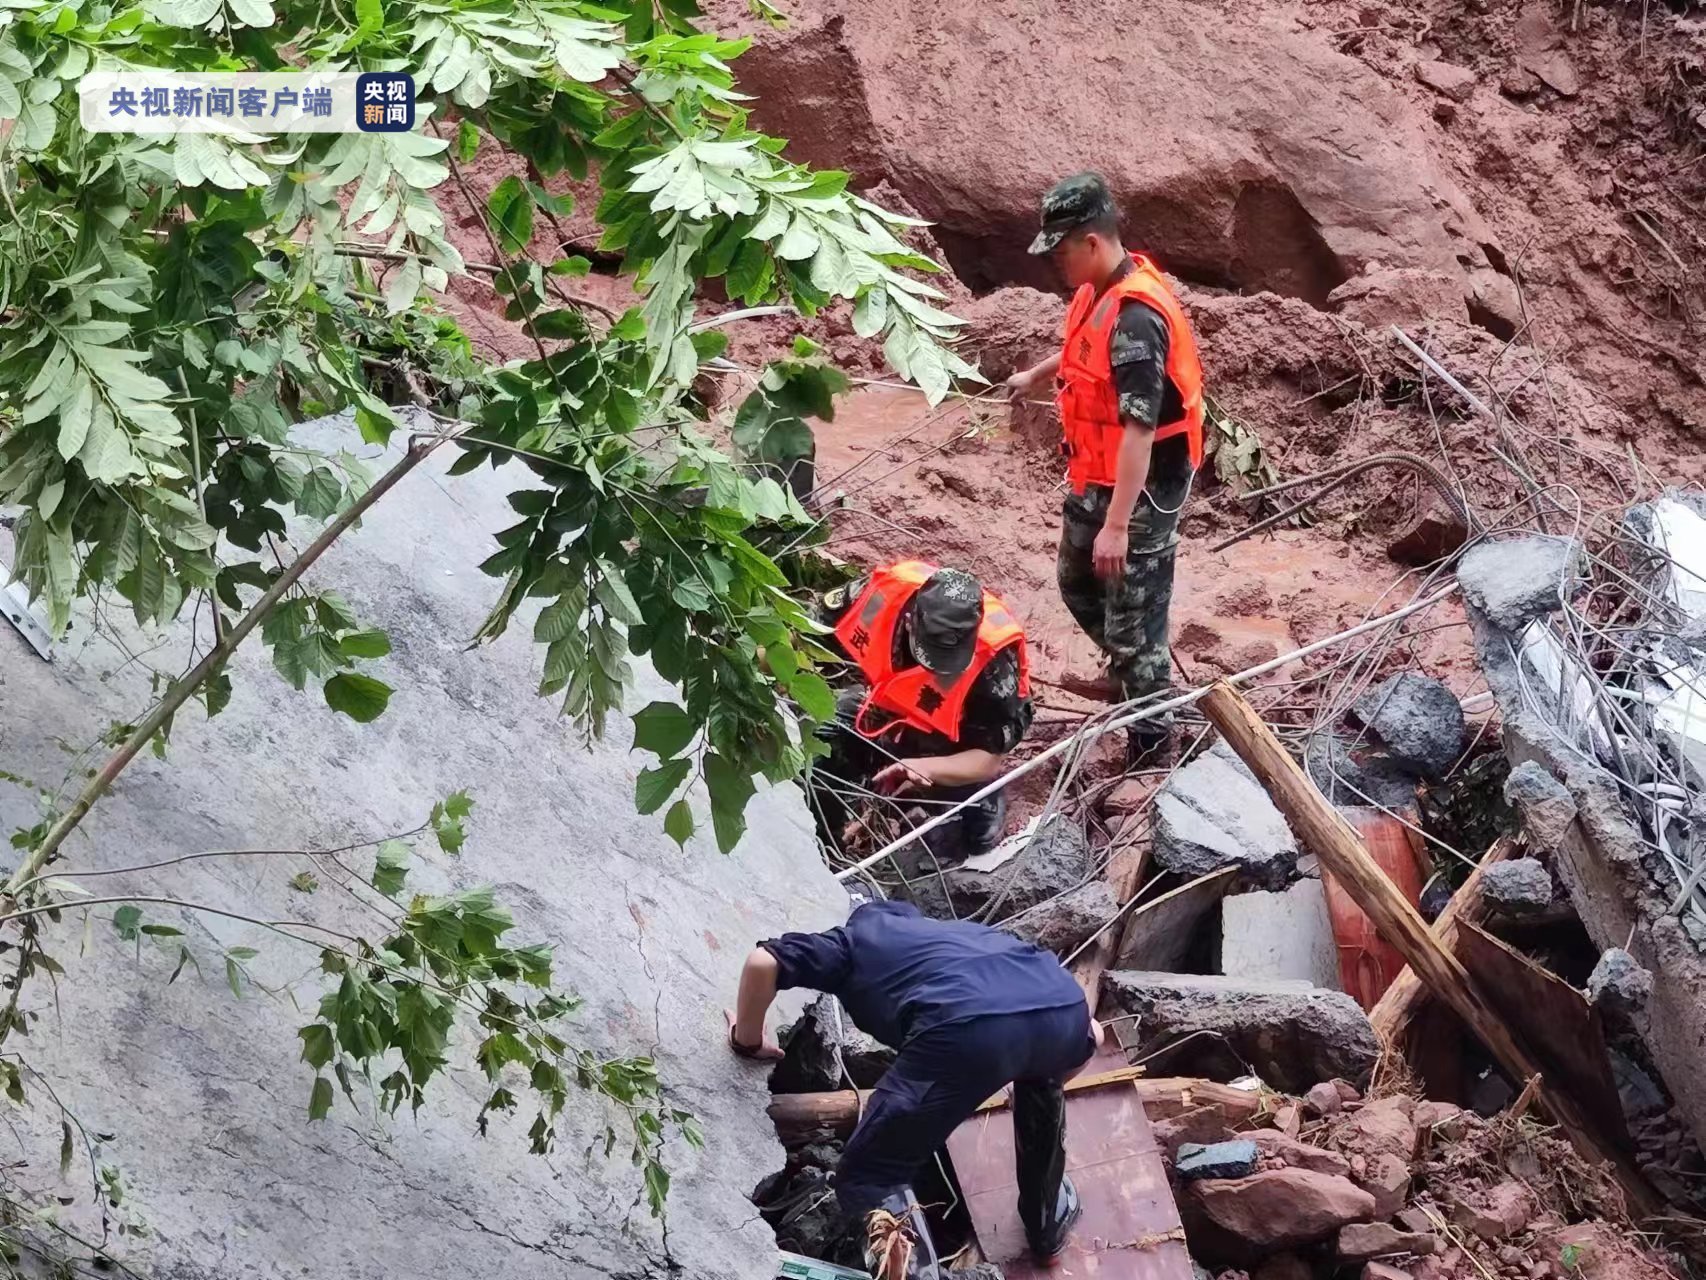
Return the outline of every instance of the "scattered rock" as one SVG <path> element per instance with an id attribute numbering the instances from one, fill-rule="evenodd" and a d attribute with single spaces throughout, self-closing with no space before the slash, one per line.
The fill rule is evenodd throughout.
<path id="1" fill-rule="evenodd" d="M 1176 773 L 1157 796 L 1154 856 L 1164 868 L 1187 878 L 1196 878 L 1229 865 L 1237 866 L 1250 881 L 1271 889 L 1283 886 L 1292 875 L 1298 852 L 1296 841 L 1285 821 L 1259 782 L 1224 741 Z"/>
<path id="2" fill-rule="evenodd" d="M 1461 704 L 1451 690 L 1439 681 L 1411 672 L 1402 672 L 1364 694 L 1352 707 L 1355 715 L 1385 746 L 1397 762 L 1424 777 L 1438 779 L 1455 763 L 1463 747 L 1464 719 Z"/>
<path id="3" fill-rule="evenodd" d="M 1275 1109 L 1274 1118 L 1276 1129 L 1288 1138 L 1296 1139 L 1300 1133 L 1302 1116 L 1300 1107 L 1295 1104 L 1284 1104 Z"/>
<path id="4" fill-rule="evenodd" d="M 1343 1177 L 1290 1168 L 1265 1171 L 1243 1179 L 1194 1182 L 1187 1192 L 1213 1224 L 1254 1249 L 1274 1249 L 1306 1244 L 1332 1236 L 1347 1224 L 1367 1219 L 1374 1214 L 1374 1199 Z"/>
<path id="5" fill-rule="evenodd" d="M 1447 1140 L 1458 1140 L 1468 1128 L 1462 1108 L 1447 1102 L 1427 1100 L 1417 1103 L 1413 1115 L 1416 1128 L 1424 1133 L 1433 1133 Z"/>
<path id="6" fill-rule="evenodd" d="M 1337 1090 L 1343 1103 L 1349 1104 L 1360 1102 L 1363 1096 L 1360 1090 L 1348 1081 L 1341 1079 L 1335 1079 L 1331 1082 Z"/>
<path id="7" fill-rule="evenodd" d="M 1416 781 L 1383 751 L 1360 739 L 1334 732 L 1312 734 L 1305 747 L 1304 762 L 1311 779 L 1329 801 L 1337 805 L 1354 806 L 1372 804 L 1401 811 L 1416 804 Z"/>
<path id="8" fill-rule="evenodd" d="M 1458 1201 L 1453 1207 L 1453 1221 L 1487 1241 L 1503 1240 L 1524 1230 L 1537 1213 L 1539 1207 L 1533 1191 L 1522 1182 L 1510 1181 Z"/>
<path id="9" fill-rule="evenodd" d="M 1500 87 L 1502 93 L 1514 99 L 1525 99 L 1540 91 L 1542 86 L 1539 77 L 1521 65 L 1509 68 L 1502 77 Z"/>
<path id="10" fill-rule="evenodd" d="M 1408 1198 L 1411 1184 L 1411 1167 L 1409 1161 L 1390 1153 L 1381 1153 L 1368 1159 L 1364 1173 L 1354 1181 L 1370 1194 L 1376 1205 L 1376 1217 L 1389 1218 L 1399 1210 Z"/>
<path id="11" fill-rule="evenodd" d="M 1074 822 L 1058 817 L 1027 837 L 1013 837 L 1019 847 L 1003 859 L 1003 847 L 939 874 L 922 874 L 908 889 L 912 901 L 927 914 L 943 919 L 966 918 L 983 910 L 998 896 L 1003 901 L 993 923 L 998 923 L 1079 886 L 1088 879 L 1091 869 L 1090 850 L 1083 830 Z"/>
<path id="12" fill-rule="evenodd" d="M 1416 64 L 1415 71 L 1416 77 L 1421 83 L 1455 101 L 1464 101 L 1471 95 L 1477 81 L 1477 75 L 1468 68 L 1455 64 L 1439 61 L 1423 61 Z"/>
<path id="13" fill-rule="evenodd" d="M 1313 1269 L 1295 1254 L 1285 1253 L 1266 1259 L 1252 1274 L 1252 1280 L 1313 1280 Z"/>
<path id="14" fill-rule="evenodd" d="M 1234 1179 L 1247 1177 L 1255 1172 L 1259 1157 L 1259 1149 L 1253 1141 L 1237 1140 L 1206 1145 L 1188 1142 L 1180 1147 L 1174 1162 L 1174 1171 L 1181 1180 L 1192 1181 L 1203 1179 Z"/>
<path id="15" fill-rule="evenodd" d="M 895 1051 L 857 1029 L 844 1011 L 840 1011 L 838 1035 L 834 997 L 824 995 L 814 1002 L 792 1029 L 783 1034 L 785 1056 L 771 1074 L 771 1091 L 783 1093 L 832 1091 L 848 1087 L 835 1060 L 837 1047 L 855 1088 L 873 1088 L 895 1059 Z"/>
<path id="16" fill-rule="evenodd" d="M 1494 864 L 1482 871 L 1481 896 L 1493 909 L 1517 916 L 1536 914 L 1547 909 L 1553 900 L 1553 888 L 1550 875 L 1545 866 L 1533 858 L 1517 858 Z"/>
<path id="17" fill-rule="evenodd" d="M 1280 892 L 1255 891 L 1226 897 L 1221 904 L 1221 936 L 1220 971 L 1228 976 L 1295 979 L 1326 987 L 1339 986 L 1338 954 L 1324 888 L 1320 879 L 1304 878 Z"/>
<path id="18" fill-rule="evenodd" d="M 1112 816 L 1129 816 L 1138 812 L 1149 802 L 1158 787 L 1153 777 L 1136 777 L 1123 780 L 1103 799 L 1102 806 L 1105 814 Z"/>
<path id="19" fill-rule="evenodd" d="M 1413 1274 L 1409 1271 L 1403 1270 L 1380 1262 L 1370 1262 L 1365 1265 L 1360 1280 L 1414 1280 Z"/>
<path id="20" fill-rule="evenodd" d="M 1580 77 L 1570 56 L 1562 50 L 1556 50 L 1543 54 L 1534 56 L 1525 63 L 1526 69 L 1532 72 L 1540 81 L 1566 98 L 1577 96 L 1580 91 Z"/>
<path id="21" fill-rule="evenodd" d="M 1459 110 L 1459 105 L 1455 102 L 1448 99 L 1439 99 L 1433 106 L 1432 113 L 1436 121 L 1442 124 L 1449 124 L 1457 117 Z"/>
<path id="22" fill-rule="evenodd" d="M 1512 769 L 1505 782 L 1503 796 L 1521 815 L 1524 824 L 1537 847 L 1546 850 L 1556 849 L 1564 839 L 1578 812 L 1576 803 L 1570 792 L 1539 763 L 1526 761 Z"/>
<path id="23" fill-rule="evenodd" d="M 1462 279 L 1442 272 L 1415 268 L 1382 268 L 1373 266 L 1334 288 L 1327 298 L 1327 308 L 1372 330 L 1385 330 L 1389 325 L 1414 326 L 1427 320 L 1446 319 L 1462 322 L 1467 319 Z"/>
<path id="24" fill-rule="evenodd" d="M 1118 912 L 1119 904 L 1110 885 L 1099 877 L 1006 921 L 1000 927 L 1041 948 L 1064 955 L 1077 948 L 1106 924 Z"/>
<path id="25" fill-rule="evenodd" d="M 774 1230 L 777 1247 L 806 1256 L 831 1260 L 842 1254 L 851 1237 L 850 1229 L 835 1200 L 833 1174 L 826 1170 L 813 1168 L 805 1170 L 797 1177 L 774 1189 L 772 1199 L 758 1203 L 760 1213 Z"/>
<path id="26" fill-rule="evenodd" d="M 1194 1108 L 1177 1116 L 1154 1122 L 1153 1132 L 1158 1146 L 1170 1162 L 1176 1158 L 1180 1149 L 1188 1144 L 1208 1145 L 1225 1140 L 1229 1134 L 1224 1110 L 1214 1104 Z"/>
<path id="27" fill-rule="evenodd" d="M 1343 1109 L 1343 1101 L 1336 1086 L 1330 1082 L 1322 1082 L 1311 1087 L 1304 1096 L 1304 1102 L 1307 1109 L 1316 1116 L 1324 1116 L 1336 1114 Z"/>
<path id="28" fill-rule="evenodd" d="M 1631 954 L 1621 948 L 1610 948 L 1603 953 L 1588 979 L 1587 990 L 1590 1001 L 1607 1012 L 1628 1016 L 1644 1008 L 1653 991 L 1653 974 L 1639 964 Z"/>
<path id="29" fill-rule="evenodd" d="M 1342 1142 L 1368 1152 L 1384 1151 L 1397 1155 L 1409 1162 L 1418 1152 L 1418 1136 L 1414 1101 L 1407 1096 L 1398 1095 L 1368 1102 L 1341 1127 L 1338 1136 Z"/>
<path id="30" fill-rule="evenodd" d="M 1005 1272 L 998 1266 L 993 1263 L 984 1262 L 968 1268 L 959 1269 L 952 1272 L 953 1280 L 1006 1280 Z"/>
<path id="31" fill-rule="evenodd" d="M 1336 1251 L 1341 1259 L 1356 1261 L 1403 1254 L 1426 1255 L 1436 1252 L 1438 1241 L 1434 1235 L 1405 1232 L 1385 1222 L 1351 1223 L 1340 1230 Z"/>
<path id="32" fill-rule="evenodd" d="M 1366 1014 L 1347 995 L 1295 982 L 1234 979 L 1216 975 L 1193 975 L 1120 970 L 1104 974 L 1103 994 L 1110 1006 L 1137 1016 L 1146 1053 L 1202 1031 L 1169 1057 L 1169 1069 L 1232 1079 L 1251 1068 L 1275 1089 L 1298 1091 L 1323 1078 L 1367 1079 L 1380 1050 Z"/>
<path id="33" fill-rule="evenodd" d="M 1259 1129 L 1244 1136 L 1257 1146 L 1264 1158 L 1276 1160 L 1287 1166 L 1338 1176 L 1350 1176 L 1350 1167 L 1347 1161 L 1337 1153 L 1303 1143 L 1279 1130 L 1273 1129 Z"/>
<path id="34" fill-rule="evenodd" d="M 1408 526 L 1388 543 L 1385 554 L 1400 564 L 1416 566 L 1430 565 L 1455 554 L 1468 539 L 1468 529 L 1461 515 L 1434 501 L 1429 504 Z M 1455 311 L 1445 312 L 1454 315 L 1464 314 L 1461 286 L 1451 281 Z"/>
<path id="35" fill-rule="evenodd" d="M 1532 535 L 1516 539 L 1478 544 L 1465 553 L 1458 565 L 1458 578 L 1467 600 L 1494 625 L 1509 632 L 1520 632 L 1527 624 L 1562 607 L 1561 587 L 1572 591 L 1580 552 L 1578 543 L 1568 539 L 1544 535 Z"/>
<path id="36" fill-rule="evenodd" d="M 1468 269 L 1468 289 L 1466 300 L 1471 322 L 1506 341 L 1513 339 L 1524 323 L 1522 300 L 1512 279 L 1488 265 L 1478 265 Z"/>

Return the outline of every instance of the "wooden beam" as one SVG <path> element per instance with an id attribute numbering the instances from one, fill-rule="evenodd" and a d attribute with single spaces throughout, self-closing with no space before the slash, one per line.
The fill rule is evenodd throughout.
<path id="1" fill-rule="evenodd" d="M 1117 1071 L 1084 1077 L 1067 1085 L 1069 1092 L 1075 1083 L 1083 1090 L 1117 1087 L 1131 1087 L 1151 1118 L 1167 1118 L 1204 1105 L 1218 1105 L 1224 1110 L 1230 1127 L 1249 1121 L 1263 1108 L 1260 1094 L 1201 1079 L 1181 1077 L 1132 1079 Z M 843 1135 L 851 1132 L 860 1115 L 860 1095 L 850 1090 L 832 1092 L 776 1095 L 767 1108 L 783 1142 L 801 1141 L 820 1129 Z"/>
<path id="2" fill-rule="evenodd" d="M 1228 685 L 1220 681 L 1200 701 L 1205 714 L 1260 781 L 1302 842 L 1319 858 L 1434 995 L 1449 1005 L 1488 1049 L 1510 1078 L 1524 1081 L 1540 1073 L 1536 1058 L 1517 1038 L 1478 989 L 1471 975 L 1429 930 L 1423 919 L 1380 869 L 1352 828 L 1323 796 L 1251 706 Z M 1543 1079 L 1537 1091 L 1541 1102 L 1584 1158 L 1612 1166 L 1633 1213 L 1638 1218 L 1658 1211 L 1663 1203 L 1627 1154 L 1602 1141 L 1575 1100 Z"/>
<path id="3" fill-rule="evenodd" d="M 1092 1017 L 1096 1015 L 1099 1003 L 1102 975 L 1114 959 L 1125 927 L 1123 922 L 1117 922 L 1106 929 L 1072 968 L 1071 972 L 1083 991 Z M 1139 846 L 1123 848 L 1110 863 L 1108 878 L 1116 900 L 1123 910 L 1140 891 L 1149 866 L 1151 845 L 1146 841 Z"/>
<path id="4" fill-rule="evenodd" d="M 1406 966 L 1370 1012 L 1371 1024 L 1384 1045 L 1392 1052 L 1403 1053 L 1412 1025 L 1430 999 L 1428 989 L 1412 967 Z M 1485 920 L 1488 911 L 1480 891 L 1485 869 L 1515 856 L 1515 841 L 1500 837 L 1489 849 L 1432 925 L 1431 932 L 1443 950 L 1455 956 L 1457 927 L 1460 921 L 1478 924 Z"/>

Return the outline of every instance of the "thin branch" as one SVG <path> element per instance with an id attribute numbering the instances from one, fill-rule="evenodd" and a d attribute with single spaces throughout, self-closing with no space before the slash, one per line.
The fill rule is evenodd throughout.
<path id="1" fill-rule="evenodd" d="M 0 916 L 0 923 L 60 911 L 106 905 L 123 905 L 141 903 L 169 906 L 191 911 L 211 914 L 268 929 L 300 943 L 309 941 L 288 932 L 291 927 L 310 930 L 354 944 L 360 944 L 361 939 L 318 924 L 302 921 L 271 921 L 221 908 L 161 895 L 118 895 L 56 902 L 18 909 Z"/>
<path id="2" fill-rule="evenodd" d="M 253 606 L 184 678 L 176 683 L 88 783 L 68 811 L 58 819 L 37 847 L 30 851 L 4 887 L 4 897 L 15 899 L 21 886 L 37 875 L 118 777 L 173 715 L 228 658 L 268 615 L 325 551 L 441 443 L 445 437 L 412 438 L 404 456 L 322 531 L 312 544 L 279 576 Z"/>
<path id="3" fill-rule="evenodd" d="M 334 255 L 397 263 L 415 261 L 430 264 L 432 260 L 422 255 L 390 251 L 343 242 L 333 248 Z M 621 319 L 621 313 L 602 303 L 570 293 L 556 280 L 547 276 L 546 284 L 565 305 L 593 310 L 603 315 L 613 323 Z M 495 277 L 506 269 L 489 263 L 465 262 L 464 266 L 470 272 Z"/>

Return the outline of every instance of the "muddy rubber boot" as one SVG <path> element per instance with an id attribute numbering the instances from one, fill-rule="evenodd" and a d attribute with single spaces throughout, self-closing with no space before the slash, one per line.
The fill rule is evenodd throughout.
<path id="1" fill-rule="evenodd" d="M 1070 1177 L 1062 1177 L 1053 1223 L 1041 1237 L 1032 1237 L 1028 1242 L 1032 1258 L 1039 1266 L 1052 1267 L 1058 1263 L 1069 1240 L 1072 1229 L 1082 1215 L 1082 1205 Z"/>
<path id="2" fill-rule="evenodd" d="M 887 1197 L 879 1207 L 866 1214 L 864 1224 L 866 1235 L 864 1254 L 867 1268 L 874 1280 L 942 1280 L 942 1274 L 924 1214 L 909 1190 Z"/>
<path id="3" fill-rule="evenodd" d="M 1167 767 L 1175 763 L 1176 756 L 1171 729 L 1157 731 L 1140 726 L 1128 732 L 1126 756 L 1126 773 Z"/>
<path id="4" fill-rule="evenodd" d="M 1058 682 L 1060 688 L 1079 697 L 1094 701 L 1116 703 L 1124 700 L 1123 688 L 1106 667 L 1093 674 L 1077 671 L 1063 672 Z"/>

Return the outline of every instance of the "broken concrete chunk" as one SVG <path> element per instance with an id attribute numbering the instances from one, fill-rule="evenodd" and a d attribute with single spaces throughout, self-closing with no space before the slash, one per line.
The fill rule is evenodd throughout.
<path id="1" fill-rule="evenodd" d="M 1119 906 L 1111 887 L 1104 879 L 1094 879 L 1059 897 L 1052 899 L 1004 921 L 1000 927 L 1037 946 L 1064 956 L 1080 946 L 1113 918 Z"/>
<path id="2" fill-rule="evenodd" d="M 1544 865 L 1532 858 L 1517 858 L 1491 865 L 1482 870 L 1481 895 L 1492 908 L 1515 916 L 1537 914 L 1549 907 L 1553 898 L 1553 888 L 1550 874 Z"/>
<path id="3" fill-rule="evenodd" d="M 1311 779 L 1329 801 L 1340 806 L 1375 806 L 1396 810 L 1406 809 L 1416 803 L 1416 780 L 1385 753 L 1365 741 L 1333 732 L 1313 734 L 1305 746 L 1304 763 Z"/>
<path id="4" fill-rule="evenodd" d="M 1281 892 L 1253 892 L 1227 897 L 1222 904 L 1221 971 L 1229 977 L 1296 979 L 1333 990 L 1339 987 L 1338 954 L 1322 881 L 1304 878 Z"/>
<path id="5" fill-rule="evenodd" d="M 1544 850 L 1555 850 L 1565 837 L 1578 812 L 1576 803 L 1569 791 L 1538 762 L 1529 760 L 1513 768 L 1506 781 L 1503 793 L 1507 802 L 1517 809 L 1528 832 L 1538 847 Z"/>
<path id="6" fill-rule="evenodd" d="M 1416 63 L 1415 76 L 1421 83 L 1455 101 L 1464 101 L 1471 95 L 1477 80 L 1476 74 L 1468 68 L 1455 64 L 1435 60 Z"/>
<path id="7" fill-rule="evenodd" d="M 1281 888 L 1293 873 L 1298 853 L 1295 837 L 1262 786 L 1227 744 L 1219 741 L 1214 748 L 1177 772 L 1156 798 L 1155 859 L 1169 871 L 1193 879 L 1231 864 L 1252 882 L 1270 888 Z"/>
<path id="8" fill-rule="evenodd" d="M 1509 632 L 1520 632 L 1527 624 L 1560 608 L 1566 592 L 1572 594 L 1580 552 L 1579 544 L 1572 540 L 1543 534 L 1474 546 L 1460 559 L 1457 575 L 1466 599 L 1494 625 Z"/>
<path id="9" fill-rule="evenodd" d="M 1361 1261 L 1375 1258 L 1408 1254 L 1428 1256 L 1437 1250 L 1439 1240 L 1432 1234 L 1420 1234 L 1403 1231 L 1385 1222 L 1350 1224 L 1341 1229 L 1337 1244 L 1338 1257 L 1350 1261 Z"/>
<path id="10" fill-rule="evenodd" d="M 1408 671 L 1391 677 L 1359 698 L 1352 709 L 1355 715 L 1385 746 L 1395 761 L 1423 777 L 1438 779 L 1454 764 L 1461 752 L 1465 725 L 1461 703 L 1448 687 L 1436 680 Z"/>
<path id="11" fill-rule="evenodd" d="M 1245 1245 L 1257 1250 L 1287 1248 L 1333 1237 L 1345 1225 L 1369 1218 L 1374 1212 L 1373 1198 L 1344 1178 L 1291 1168 L 1266 1171 L 1238 1180 L 1210 1180 L 1193 1183 L 1187 1191 L 1207 1219 Z"/>
<path id="12" fill-rule="evenodd" d="M 1341 1076 L 1355 1081 L 1368 1079 L 1380 1049 L 1365 1013 L 1346 995 L 1296 982 L 1237 979 L 1214 975 L 1196 975 L 1117 970 L 1103 975 L 1103 994 L 1107 1004 L 1121 1012 L 1136 1015 L 1145 1053 L 1193 1036 L 1166 1057 L 1167 1071 L 1231 1079 L 1251 1069 L 1270 1085 L 1287 1092 L 1299 1092 L 1318 1080 Z"/>
<path id="13" fill-rule="evenodd" d="M 1653 991 L 1653 974 L 1639 964 L 1629 952 L 1620 948 L 1610 948 L 1603 953 L 1589 978 L 1587 988 L 1589 999 L 1596 1005 L 1608 1012 L 1626 1016 L 1637 1012 L 1645 1006 Z"/>
<path id="14" fill-rule="evenodd" d="M 873 1088 L 895 1059 L 895 1051 L 857 1029 L 843 1010 L 837 1010 L 833 996 L 824 995 L 814 1002 L 790 1031 L 784 1033 L 784 1057 L 771 1075 L 771 1091 L 783 1093 L 835 1091 L 849 1086 L 837 1062 L 837 1049 L 854 1088 Z"/>
<path id="15" fill-rule="evenodd" d="M 1255 1172 L 1260 1154 L 1255 1143 L 1246 1139 L 1210 1144 L 1186 1143 L 1180 1147 L 1174 1162 L 1174 1169 L 1180 1180 L 1191 1181 L 1202 1179 L 1231 1179 L 1247 1177 Z"/>
<path id="16" fill-rule="evenodd" d="M 1087 880 L 1091 869 L 1090 850 L 1083 830 L 1074 822 L 1058 816 L 1028 836 L 1014 837 L 1009 848 L 1004 847 L 936 875 L 927 865 L 909 887 L 906 894 L 921 911 L 940 919 L 963 919 L 979 915 L 999 899 L 1001 903 L 987 923 L 997 923 L 1072 890 Z"/>

